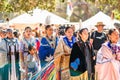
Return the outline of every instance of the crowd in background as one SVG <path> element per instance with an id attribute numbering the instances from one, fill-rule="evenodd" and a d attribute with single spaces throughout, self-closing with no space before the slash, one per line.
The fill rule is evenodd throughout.
<path id="1" fill-rule="evenodd" d="M 95 26 L 97 30 L 89 32 L 87 28 L 83 28 L 75 32 L 75 27 L 74 25 L 70 25 L 58 27 L 57 28 L 53 25 L 48 25 L 42 26 L 44 25 L 40 24 L 40 27 L 44 28 L 42 32 L 39 28 L 32 29 L 30 26 L 25 27 L 24 31 L 20 32 L 17 30 L 10 28 L 8 28 L 0 27 L 0 80 L 120 80 L 120 61 L 119 63 L 120 57 L 120 39 L 119 34 L 120 28 L 117 23 L 113 26 L 117 27 L 113 29 L 109 29 L 106 33 L 102 31 L 105 25 L 103 22 L 97 22 Z M 34 78 L 32 77 L 35 76 Z"/>

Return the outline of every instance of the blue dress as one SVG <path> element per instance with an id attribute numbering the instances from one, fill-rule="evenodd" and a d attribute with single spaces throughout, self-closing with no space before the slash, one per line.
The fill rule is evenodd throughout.
<path id="1" fill-rule="evenodd" d="M 47 37 L 43 37 L 41 40 L 41 43 L 39 51 L 39 58 L 41 62 L 41 67 L 43 67 L 49 62 L 45 61 L 46 57 L 49 57 L 50 55 L 53 56 L 57 43 L 57 39 L 56 38 L 52 40 L 48 39 Z"/>

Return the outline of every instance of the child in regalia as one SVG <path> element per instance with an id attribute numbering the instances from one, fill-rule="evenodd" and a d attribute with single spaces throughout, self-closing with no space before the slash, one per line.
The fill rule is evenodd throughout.
<path id="1" fill-rule="evenodd" d="M 36 48 L 34 46 L 30 45 L 29 44 L 28 49 L 27 62 L 28 74 L 29 74 L 30 72 L 31 76 L 38 72 L 39 67 L 40 63 L 38 56 L 35 55 L 37 52 Z M 30 76 L 27 77 L 30 78 Z"/>

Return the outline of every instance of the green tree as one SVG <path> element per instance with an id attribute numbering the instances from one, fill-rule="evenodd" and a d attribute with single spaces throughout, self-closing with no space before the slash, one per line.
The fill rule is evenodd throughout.
<path id="1" fill-rule="evenodd" d="M 6 19 L 8 16 L 10 19 L 11 15 L 9 14 L 13 13 L 17 13 L 18 15 L 25 12 L 31 11 L 37 7 L 41 9 L 45 9 L 52 12 L 55 10 L 55 0 L 0 0 L 0 19 Z"/>
<path id="2" fill-rule="evenodd" d="M 115 18 L 120 20 L 120 4 L 119 6 L 120 2 L 119 0 L 85 0 L 93 3 L 94 3 L 94 6 L 95 4 L 97 8 L 102 11 L 108 14 L 109 16 L 113 11 L 115 15 Z"/>
<path id="3" fill-rule="evenodd" d="M 1 5 L 0 10 L 2 12 L 26 12 L 30 10 L 32 10 L 37 7 L 43 9 L 45 9 L 49 11 L 54 11 L 55 7 L 55 0 L 1 0 L 0 3 L 0 7 Z"/>

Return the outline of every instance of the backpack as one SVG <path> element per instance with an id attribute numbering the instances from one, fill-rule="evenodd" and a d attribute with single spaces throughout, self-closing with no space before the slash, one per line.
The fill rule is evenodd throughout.
<path id="1" fill-rule="evenodd" d="M 93 34 L 93 39 L 95 39 L 96 35 L 96 31 L 94 31 Z M 105 35 L 102 31 L 102 36 L 105 37 Z"/>

